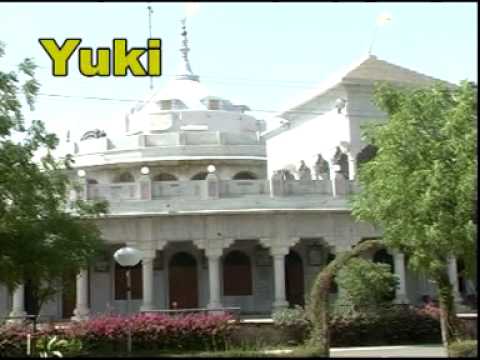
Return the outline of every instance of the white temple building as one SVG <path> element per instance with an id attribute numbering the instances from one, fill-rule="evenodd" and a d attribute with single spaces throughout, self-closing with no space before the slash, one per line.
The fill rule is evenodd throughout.
<path id="1" fill-rule="evenodd" d="M 132 311 L 159 309 L 240 307 L 243 314 L 270 314 L 274 309 L 296 304 L 303 305 L 315 276 L 335 254 L 351 247 L 364 239 L 381 237 L 381 230 L 369 224 L 355 222 L 348 201 L 349 195 L 359 189 L 355 180 L 358 163 L 370 157 L 373 149 L 363 142 L 359 128 L 367 121 L 382 121 L 387 118 L 371 101 L 375 81 L 389 81 L 397 84 L 419 86 L 432 84 L 436 79 L 381 60 L 371 54 L 288 106 L 271 120 L 278 125 L 266 131 L 265 122 L 250 115 L 248 106 L 234 103 L 210 91 L 192 70 L 188 57 L 187 31 L 183 27 L 180 70 L 174 80 L 136 106 L 126 115 L 124 136 L 112 138 L 101 130 L 88 131 L 78 142 L 70 143 L 75 161 L 73 176 L 84 184 L 84 191 L 78 195 L 90 200 L 105 199 L 110 203 L 109 214 L 97 222 L 109 247 L 109 254 L 76 277 L 76 294 L 62 293 L 41 308 L 41 313 L 57 319 L 73 317 L 77 319 L 105 312 L 125 313 L 126 307 L 125 271 L 113 261 L 113 251 L 127 244 L 143 251 L 143 260 L 132 272 Z M 395 302 L 418 304 L 425 295 L 436 296 L 434 284 L 407 268 L 404 253 L 382 251 L 369 255 L 376 261 L 389 261 L 400 280 L 395 295 Z M 28 288 L 20 286 L 12 295 L 0 286 L 0 316 L 29 313 Z M 457 300 L 476 292 L 476 288 L 461 275 L 461 261 L 451 260 L 450 275 Z"/>

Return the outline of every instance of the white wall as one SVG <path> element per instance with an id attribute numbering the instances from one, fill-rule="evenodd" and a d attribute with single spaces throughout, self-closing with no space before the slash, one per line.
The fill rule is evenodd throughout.
<path id="1" fill-rule="evenodd" d="M 317 155 L 321 153 L 324 159 L 330 162 L 335 152 L 335 148 L 339 145 L 341 141 L 349 141 L 349 122 L 347 117 L 343 114 L 338 114 L 336 108 L 324 114 L 302 123 L 287 130 L 278 135 L 266 140 L 267 147 L 268 169 L 269 178 L 275 171 L 292 164 L 297 169 L 300 164 L 300 160 L 304 160 L 306 164 L 312 170 L 312 177 L 314 174 L 314 165 L 317 159 Z"/>

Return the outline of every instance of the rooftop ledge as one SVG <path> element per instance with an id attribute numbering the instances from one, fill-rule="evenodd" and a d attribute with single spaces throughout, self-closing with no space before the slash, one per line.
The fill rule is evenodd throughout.
<path id="1" fill-rule="evenodd" d="M 85 183 L 82 192 L 75 195 L 87 200 L 107 200 L 110 204 L 110 215 L 128 216 L 141 214 L 174 215 L 223 213 L 282 212 L 299 211 L 307 212 L 314 211 L 350 211 L 348 198 L 360 188 L 353 180 L 347 180 L 340 175 L 333 180 L 284 180 L 280 179 L 242 180 L 219 180 L 215 174 L 210 174 L 206 180 L 176 181 L 152 181 L 147 177 L 136 183 L 94 184 Z"/>

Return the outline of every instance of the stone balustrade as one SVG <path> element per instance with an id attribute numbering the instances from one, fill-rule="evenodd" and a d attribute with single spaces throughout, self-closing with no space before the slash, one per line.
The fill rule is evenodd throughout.
<path id="1" fill-rule="evenodd" d="M 108 138 L 90 139 L 77 143 L 74 150 L 76 154 L 88 154 L 108 151 L 113 150 L 129 150 L 143 148 L 162 147 L 175 148 L 181 146 L 216 146 L 221 145 L 228 146 L 232 145 L 255 146 L 261 145 L 264 151 L 264 140 L 253 131 L 241 133 L 235 132 L 212 131 L 188 132 L 179 131 L 177 132 L 171 132 L 160 134 L 143 134 L 132 136 L 127 136 L 113 140 Z"/>
<path id="2" fill-rule="evenodd" d="M 209 180 L 211 190 L 212 182 L 217 182 L 218 196 L 208 196 L 207 180 L 171 181 L 151 182 L 151 199 L 155 200 L 162 199 L 182 199 L 187 200 L 192 199 L 229 198 L 249 196 L 262 196 L 281 197 L 311 195 L 323 195 L 327 197 L 345 197 L 349 194 L 358 190 L 358 186 L 351 180 L 340 180 L 341 188 L 339 186 L 339 178 L 335 180 L 336 187 L 331 180 L 269 180 L 265 179 L 257 180 L 220 180 L 215 178 Z M 150 200 L 142 197 L 141 184 L 137 183 L 93 184 L 87 184 L 87 200 L 103 199 L 111 201 L 136 200 Z"/>

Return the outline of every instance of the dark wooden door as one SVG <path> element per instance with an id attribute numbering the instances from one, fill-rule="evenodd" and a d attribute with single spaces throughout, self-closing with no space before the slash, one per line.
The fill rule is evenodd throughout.
<path id="1" fill-rule="evenodd" d="M 28 315 L 38 315 L 40 310 L 38 306 L 39 305 L 38 292 L 37 294 L 38 288 L 32 280 L 28 279 L 25 281 L 24 292 L 24 296 L 25 310 Z"/>
<path id="2" fill-rule="evenodd" d="M 285 265 L 286 298 L 290 306 L 299 305 L 304 306 L 304 278 L 302 260 L 300 256 L 294 251 L 290 251 L 290 253 L 286 256 Z"/>
<path id="3" fill-rule="evenodd" d="M 181 252 L 174 255 L 170 261 L 169 270 L 169 304 L 170 308 L 198 308 L 198 289 L 197 266 L 197 262 L 193 256 L 185 252 Z"/>
<path id="4" fill-rule="evenodd" d="M 76 277 L 75 273 L 69 273 L 64 275 L 63 279 L 62 294 L 62 318 L 67 319 L 71 318 L 76 305 Z"/>

